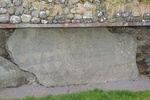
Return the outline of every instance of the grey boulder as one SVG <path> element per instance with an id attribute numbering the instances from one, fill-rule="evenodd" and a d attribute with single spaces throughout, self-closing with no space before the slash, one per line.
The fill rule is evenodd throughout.
<path id="1" fill-rule="evenodd" d="M 0 88 L 15 87 L 25 84 L 25 81 L 24 72 L 21 71 L 16 65 L 5 59 L 1 57 L 0 58 Z"/>

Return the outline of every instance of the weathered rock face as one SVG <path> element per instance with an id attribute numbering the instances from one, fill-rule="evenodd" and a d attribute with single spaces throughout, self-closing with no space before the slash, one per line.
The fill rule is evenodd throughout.
<path id="1" fill-rule="evenodd" d="M 0 88 L 10 87 L 14 87 L 25 84 L 25 81 L 24 72 L 23 72 L 15 65 L 9 61 L 1 57 L 0 58 Z"/>
<path id="2" fill-rule="evenodd" d="M 120 33 L 125 32 L 135 37 L 136 39 L 137 37 L 137 51 L 136 60 L 139 71 L 141 74 L 148 74 L 149 72 L 149 76 L 150 75 L 149 71 L 148 73 L 147 73 L 147 69 L 150 69 L 150 59 L 149 61 L 150 53 L 150 27 L 127 27 L 123 29 L 124 28 L 119 28 L 113 27 L 111 30 L 111 28 L 109 29 L 110 31 L 115 33 L 119 33 L 122 34 Z"/>
<path id="3" fill-rule="evenodd" d="M 6 48 L 5 45 L 6 47 L 6 42 L 9 37 L 13 34 L 14 30 L 15 29 L 0 29 L 0 56 L 5 58 L 6 59 L 10 60 L 10 58 L 8 52 L 7 53 Z"/>
<path id="4" fill-rule="evenodd" d="M 105 28 L 56 28 L 54 29 L 16 29 L 14 33 L 7 42 L 8 49 L 11 53 L 12 58 L 17 65 L 22 69 L 27 71 L 32 72 L 36 75 L 39 82 L 44 85 L 47 86 L 65 85 L 76 84 L 95 83 L 100 82 L 120 80 L 133 79 L 138 77 L 138 70 L 136 64 L 136 48 L 137 44 L 133 37 L 127 34 L 117 35 L 112 34 Z"/>
<path id="5" fill-rule="evenodd" d="M 9 20 L 9 16 L 5 14 L 1 15 L 0 16 L 0 23 L 7 23 Z"/>

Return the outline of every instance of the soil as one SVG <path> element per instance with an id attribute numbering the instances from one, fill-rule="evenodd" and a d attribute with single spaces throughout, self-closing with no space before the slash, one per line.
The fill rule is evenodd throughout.
<path id="1" fill-rule="evenodd" d="M 49 95 L 55 95 L 59 94 L 72 93 L 82 91 L 95 89 L 96 88 L 104 90 L 122 90 L 137 91 L 141 91 L 150 90 L 150 79 L 146 76 L 140 76 L 138 79 L 134 80 L 119 81 L 113 82 L 98 83 L 94 83 L 82 85 L 73 85 L 69 86 L 55 87 L 47 87 L 39 85 L 24 85 L 17 88 L 8 88 L 1 90 L 0 91 L 0 98 L 22 98 L 27 96 L 31 96 L 38 97 Z"/>

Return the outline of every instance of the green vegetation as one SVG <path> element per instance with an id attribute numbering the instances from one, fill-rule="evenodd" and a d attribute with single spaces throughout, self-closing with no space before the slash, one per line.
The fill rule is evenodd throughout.
<path id="1" fill-rule="evenodd" d="M 22 100 L 150 100 L 150 91 L 135 92 L 125 91 L 105 91 L 97 89 L 94 90 L 93 90 L 82 92 L 75 93 L 69 94 L 65 94 L 53 96 L 51 95 L 45 97 L 37 98 L 31 97 L 27 97 L 23 99 Z M 14 100 L 20 100 L 22 99 L 11 99 Z M 0 99 L 0 100 L 4 100 L 2 99 Z"/>

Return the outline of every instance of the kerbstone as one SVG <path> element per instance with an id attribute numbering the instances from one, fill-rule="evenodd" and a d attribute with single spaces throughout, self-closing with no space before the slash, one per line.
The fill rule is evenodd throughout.
<path id="1" fill-rule="evenodd" d="M 106 28 L 56 28 L 52 29 L 16 29 L 14 33 L 7 42 L 7 46 L 12 58 L 16 64 L 20 67 L 20 69 L 34 73 L 37 77 L 38 81 L 45 86 L 58 86 L 75 84 L 96 83 L 110 81 L 123 80 L 127 80 L 134 79 L 138 77 L 138 70 L 136 64 L 136 49 L 137 45 L 135 39 L 131 36 L 127 34 L 123 34 L 119 35 L 110 33 Z"/>

